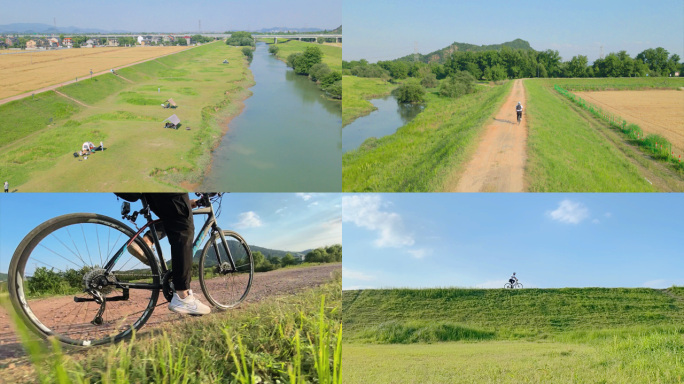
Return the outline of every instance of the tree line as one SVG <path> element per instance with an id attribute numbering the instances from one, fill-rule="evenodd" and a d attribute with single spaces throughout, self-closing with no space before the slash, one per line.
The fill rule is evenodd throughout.
<path id="1" fill-rule="evenodd" d="M 343 61 L 343 73 L 361 77 L 374 77 L 399 80 L 410 77 L 423 78 L 426 67 L 440 80 L 462 71 L 468 72 L 478 80 L 496 81 L 510 78 L 547 77 L 596 77 L 671 76 L 684 70 L 680 57 L 676 54 L 670 55 L 668 51 L 662 47 L 646 49 L 633 58 L 624 50 L 609 54 L 604 58 L 596 60 L 589 66 L 587 56 L 578 55 L 567 61 L 563 61 L 558 51 L 553 50 L 537 51 L 529 49 L 515 49 L 505 46 L 496 51 L 466 52 L 458 51 L 451 54 L 442 62 L 427 63 L 406 58 L 389 61 L 380 61 L 373 65 L 363 59 L 356 61 Z"/>
<path id="2" fill-rule="evenodd" d="M 300 75 L 306 75 L 331 97 L 335 99 L 342 99 L 342 75 L 340 72 L 331 70 L 328 65 L 322 62 L 323 54 L 321 49 L 317 46 L 309 46 L 302 52 L 293 53 L 288 56 L 286 62 L 289 68 L 293 68 L 294 72 Z M 268 48 L 270 53 L 275 54 L 279 51 L 276 44 Z"/>

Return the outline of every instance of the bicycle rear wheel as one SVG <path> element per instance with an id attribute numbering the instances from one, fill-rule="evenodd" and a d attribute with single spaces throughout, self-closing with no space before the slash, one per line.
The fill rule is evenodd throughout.
<path id="1" fill-rule="evenodd" d="M 126 245 L 135 234 L 133 230 L 117 220 L 97 214 L 77 213 L 60 216 L 44 222 L 29 233 L 22 241 L 14 253 L 9 269 L 8 285 L 11 301 L 16 311 L 29 328 L 43 338 L 54 336 L 64 344 L 79 346 L 92 346 L 118 341 L 131 335 L 133 330 L 142 327 L 151 315 L 158 299 L 159 289 L 127 289 L 118 284 L 137 283 L 141 286 L 160 286 L 158 267 L 152 252 L 139 236 L 134 241 L 141 248 L 149 266 L 145 264 L 127 252 Z M 106 274 L 104 267 L 118 255 L 110 274 Z"/>
<path id="2" fill-rule="evenodd" d="M 510 283 L 506 283 L 504 286 L 505 289 L 509 289 L 513 288 L 511 284 Z"/>
<path id="3" fill-rule="evenodd" d="M 254 267 L 254 263 L 251 251 L 245 240 L 238 234 L 232 231 L 223 231 L 232 258 L 235 264 L 235 270 L 231 267 L 227 253 L 218 232 L 214 232 L 202 252 L 199 263 L 199 279 L 201 288 L 208 301 L 217 308 L 226 309 L 234 307 L 244 300 L 249 292 L 252 283 Z"/>

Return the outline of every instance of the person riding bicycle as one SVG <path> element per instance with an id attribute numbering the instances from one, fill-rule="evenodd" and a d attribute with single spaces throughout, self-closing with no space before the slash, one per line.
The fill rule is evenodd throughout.
<path id="1" fill-rule="evenodd" d="M 195 297 L 190 287 L 192 267 L 192 244 L 194 233 L 194 226 L 192 208 L 196 206 L 196 201 L 190 201 L 187 193 L 143 193 L 151 209 L 163 222 L 163 226 L 155 226 L 160 239 L 167 235 L 171 249 L 172 269 L 175 292 L 168 308 L 172 311 L 183 314 L 202 315 L 210 313 L 210 308 Z M 148 264 L 147 260 L 139 246 L 133 242 L 127 251 L 143 263 Z M 149 231 L 143 238 L 146 243 L 152 250 L 153 240 Z"/>
<path id="2" fill-rule="evenodd" d="M 510 276 L 509 283 L 510 283 L 513 288 L 517 282 L 518 284 L 518 277 L 517 279 L 515 271 L 511 277 Z"/>
<path id="3" fill-rule="evenodd" d="M 516 112 L 518 121 L 520 121 L 522 117 L 523 107 L 521 104 L 521 102 L 518 102 L 516 106 Z"/>

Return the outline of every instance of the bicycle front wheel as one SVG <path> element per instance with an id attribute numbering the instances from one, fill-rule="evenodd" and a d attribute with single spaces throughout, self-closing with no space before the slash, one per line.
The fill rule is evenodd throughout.
<path id="1" fill-rule="evenodd" d="M 157 301 L 159 290 L 150 288 L 160 285 L 160 276 L 152 252 L 138 236 L 135 240 L 149 266 L 128 252 L 127 244 L 135 234 L 133 230 L 117 220 L 97 214 L 77 213 L 60 216 L 47 221 L 32 230 L 21 242 L 14 254 L 9 267 L 8 288 L 12 304 L 19 315 L 32 331 L 45 338 L 51 336 L 68 345 L 89 346 L 118 341 L 131 335 L 133 330 L 142 327 L 151 315 Z M 129 283 L 148 288 L 136 289 L 128 288 Z M 103 268 L 108 264 L 113 265 L 110 274 Z"/>
<path id="2" fill-rule="evenodd" d="M 520 283 L 516 283 L 515 288 L 518 289 L 522 289 L 523 287 L 524 286 Z"/>
<path id="3" fill-rule="evenodd" d="M 245 240 L 238 234 L 232 231 L 222 231 L 228 246 L 228 250 L 224 247 L 223 242 L 218 232 L 214 232 L 202 252 L 199 263 L 199 280 L 202 291 L 209 302 L 217 308 L 226 309 L 234 307 L 244 300 L 248 294 L 252 283 L 254 267 L 254 263 L 251 251 Z M 235 268 L 230 264 L 230 258 L 232 258 Z"/>

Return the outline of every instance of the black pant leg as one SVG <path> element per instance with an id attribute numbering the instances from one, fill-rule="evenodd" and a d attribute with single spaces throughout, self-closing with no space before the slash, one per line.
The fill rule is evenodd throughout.
<path id="1" fill-rule="evenodd" d="M 159 193 L 155 194 L 145 194 L 152 210 L 159 218 L 163 220 L 163 225 L 171 247 L 172 270 L 174 286 L 176 290 L 186 290 L 190 288 L 191 275 L 192 269 L 192 243 L 194 235 L 194 226 L 189 198 L 187 194 L 178 194 Z"/>

